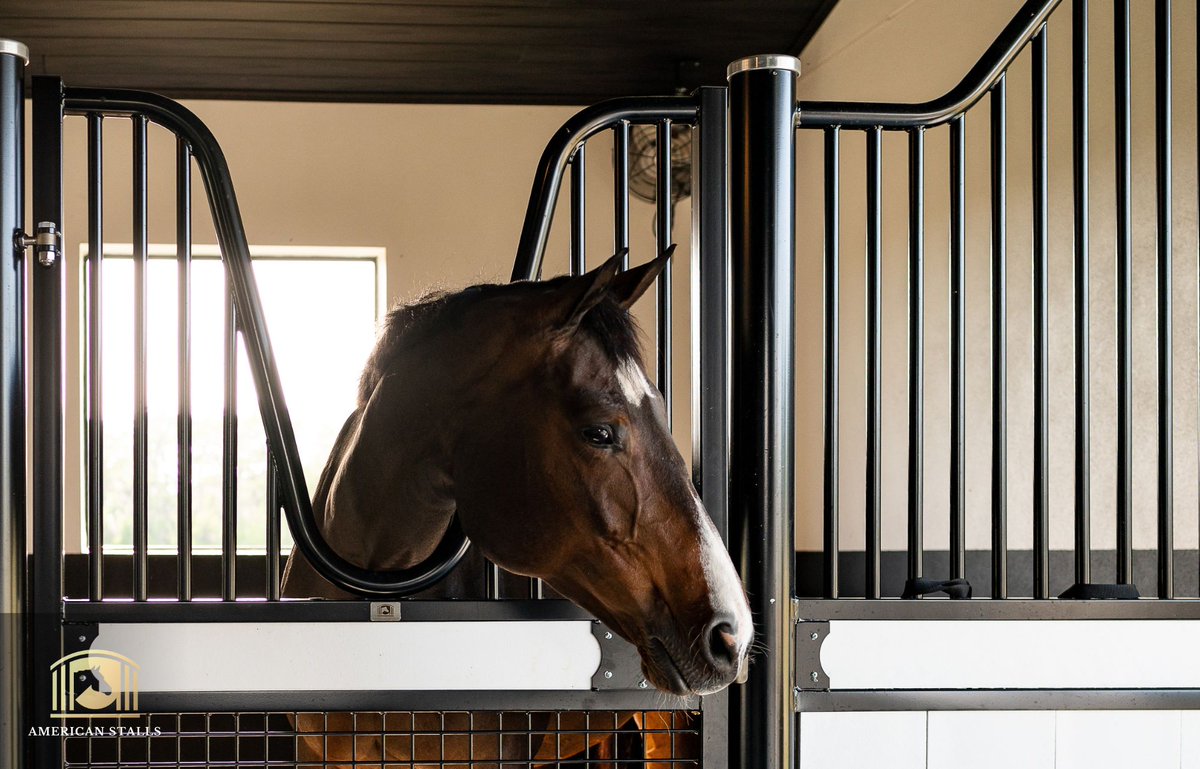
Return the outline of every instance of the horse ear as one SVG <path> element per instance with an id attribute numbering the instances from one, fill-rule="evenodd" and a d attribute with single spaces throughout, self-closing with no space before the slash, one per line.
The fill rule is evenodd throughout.
<path id="1" fill-rule="evenodd" d="M 559 292 L 555 306 L 563 310 L 558 315 L 557 332 L 569 335 L 577 329 L 584 316 L 602 300 L 619 271 L 621 263 L 627 251 L 623 250 L 615 254 L 598 267 L 580 276 L 571 278 Z"/>
<path id="2" fill-rule="evenodd" d="M 659 256 L 646 264 L 631 268 L 617 275 L 611 282 L 608 288 L 608 294 L 624 308 L 628 309 L 639 299 L 665 268 L 671 259 L 676 246 L 672 244 Z"/>

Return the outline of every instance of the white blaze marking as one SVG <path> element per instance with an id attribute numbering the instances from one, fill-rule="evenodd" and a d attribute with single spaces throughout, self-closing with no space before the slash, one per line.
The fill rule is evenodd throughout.
<path id="1" fill-rule="evenodd" d="M 745 653 L 753 637 L 753 623 L 743 586 L 720 535 L 693 489 L 694 508 L 701 534 L 701 567 L 710 591 L 714 613 L 727 613 L 734 618 L 736 626 L 735 636 L 738 656 Z"/>
<path id="2" fill-rule="evenodd" d="M 653 397 L 656 390 L 650 383 L 636 362 L 631 359 L 626 359 L 620 363 L 615 373 L 623 395 L 631 405 L 638 406 L 648 397 Z"/>

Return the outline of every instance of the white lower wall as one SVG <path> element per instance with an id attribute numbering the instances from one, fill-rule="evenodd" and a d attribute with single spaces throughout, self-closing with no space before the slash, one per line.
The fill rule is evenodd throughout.
<path id="1" fill-rule="evenodd" d="M 1066 711 L 918 712 L 872 712 L 802 713 L 800 717 L 800 769 L 984 769 L 1016 767 L 1030 769 L 1200 769 L 1200 711 Z"/>

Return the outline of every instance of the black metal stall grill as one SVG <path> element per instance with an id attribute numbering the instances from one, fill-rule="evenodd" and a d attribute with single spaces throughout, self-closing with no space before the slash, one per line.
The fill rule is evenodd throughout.
<path id="1" fill-rule="evenodd" d="M 357 758 L 350 732 L 385 747 L 392 732 L 412 753 L 391 763 L 421 766 L 418 745 L 441 751 L 432 765 L 792 766 L 798 740 L 795 712 L 816 710 L 1200 707 L 1200 681 L 1130 677 L 1118 658 L 1072 677 L 978 683 L 983 664 L 942 685 L 923 678 L 848 684 L 853 669 L 824 670 L 821 647 L 854 635 L 910 632 L 907 646 L 877 643 L 864 657 L 927 659 L 930 627 L 984 637 L 1024 626 L 1040 642 L 1037 625 L 1066 631 L 1052 675 L 1071 671 L 1077 647 L 1104 643 L 1095 623 L 1157 623 L 1144 642 L 1179 634 L 1200 614 L 1200 600 L 1178 596 L 1174 504 L 1172 244 L 1172 3 L 1156 0 L 1154 7 L 1155 288 L 1154 503 L 1153 600 L 1128 600 L 1135 579 L 1133 493 L 1133 361 L 1130 16 L 1129 0 L 1113 0 L 1115 232 L 1115 552 L 1110 586 L 1089 538 L 1097 510 L 1090 499 L 1091 454 L 1089 277 L 1101 269 L 1101 254 L 1090 253 L 1089 134 L 1088 1 L 1071 1 L 1072 81 L 1072 401 L 1076 408 L 1069 444 L 1074 468 L 1070 568 L 1054 567 L 1050 547 L 1051 395 L 1060 384 L 1050 371 L 1048 23 L 1060 0 L 1029 0 L 957 88 L 927 104 L 798 103 L 795 58 L 754 56 L 731 65 L 728 85 L 681 96 L 614 100 L 582 110 L 551 139 L 536 173 L 512 278 L 538 279 L 556 202 L 568 183 L 571 271 L 585 270 L 585 142 L 608 131 L 614 146 L 613 245 L 629 245 L 629 147 L 631 126 L 650 125 L 660 145 L 656 239 L 665 248 L 671 234 L 671 141 L 680 125 L 693 130 L 691 321 L 693 479 L 742 572 L 756 621 L 756 654 L 746 682 L 716 695 L 666 700 L 642 682 L 634 652 L 575 607 L 493 570 L 474 601 L 394 600 L 435 583 L 462 545 L 453 536 L 433 564 L 402 575 L 365 572 L 338 558 L 317 532 L 263 318 L 228 170 L 212 135 L 180 106 L 146 93 L 65 89 L 56 78 L 35 78 L 33 196 L 35 260 L 0 265 L 4 304 L 0 319 L 0 438 L 4 438 L 1 602 L 17 626 L 6 628 L 4 714 L 0 762 L 19 767 L 26 745 L 18 728 L 50 712 L 50 692 L 37 672 L 106 634 L 197 629 L 207 622 L 264 635 L 289 623 L 343 623 L 347 631 L 424 633 L 430 625 L 512 621 L 537 631 L 577 631 L 602 649 L 598 668 L 549 690 L 328 688 L 279 685 L 199 691 L 194 678 L 142 691 L 142 723 L 159 725 L 159 736 L 42 738 L 28 743 L 29 766 L 301 765 L 304 735 L 321 740 L 329 765 L 389 765 L 388 757 Z M 133 121 L 134 263 L 146 266 L 146 130 L 153 122 L 177 134 L 177 187 L 187 188 L 194 160 L 206 184 L 228 281 L 224 334 L 227 363 L 243 345 L 254 377 L 272 462 L 263 523 L 269 556 L 253 566 L 262 591 L 239 584 L 234 486 L 236 445 L 233 368 L 227 366 L 221 555 L 191 557 L 187 416 L 179 421 L 178 554 L 152 557 L 146 543 L 144 386 L 136 387 L 133 548 L 126 560 L 106 564 L 97 502 L 95 421 L 104 400 L 93 376 L 86 389 L 89 538 L 85 562 L 87 600 L 63 600 L 63 408 L 63 353 L 62 156 L 63 115 L 82 116 L 89 128 L 89 259 L 100 258 L 101 151 L 105 121 Z M 889 134 L 904 134 L 908 199 L 905 409 L 905 550 L 885 550 L 883 342 L 884 208 Z M 925 539 L 931 499 L 923 469 L 944 458 L 927 451 L 927 337 L 928 153 L 940 131 L 947 132 L 949 207 L 947 550 L 933 549 Z M 1030 217 L 1032 462 L 1019 468 L 1009 455 L 1008 409 L 1017 399 L 1008 379 L 1010 273 L 1022 234 L 1009 232 L 1011 148 L 1012 65 L 1025 51 L 1030 59 Z M 842 202 L 851 184 L 842 172 L 843 151 L 864 138 L 864 480 L 861 510 L 840 495 L 842 432 Z M 798 593 L 794 553 L 797 336 L 820 336 L 823 547 L 813 579 Z M 988 125 L 988 333 L 967 335 L 967 151 L 976 123 Z M 820 327 L 796 328 L 797 180 L 816 179 L 824 202 Z M 0 48 L 0 154 L 4 159 L 0 230 L 23 226 L 20 50 Z M 967 378 L 987 375 L 989 547 L 982 581 L 969 559 L 967 445 L 987 424 L 968 409 Z M 281 510 L 298 545 L 327 578 L 371 601 L 284 601 L 279 598 Z M 1018 598 L 1017 558 L 1009 547 L 1010 479 L 1032 476 L 1028 598 Z M 27 585 L 23 579 L 25 487 L 25 340 L 31 348 L 34 552 Z M 671 274 L 663 274 L 658 291 L 656 374 L 669 398 L 671 371 Z M 840 530 L 850 510 L 864 521 L 862 572 L 851 581 Z M 179 286 L 186 287 L 191 241 L 189 196 L 177 199 Z M 821 131 L 822 173 L 797 168 L 797 133 Z M 988 587 L 976 600 L 909 600 L 933 588 L 966 599 L 966 576 Z M 32 271 L 33 334 L 25 334 L 21 271 Z M 217 601 L 196 600 L 195 575 L 218 575 Z M 980 344 L 990 352 L 987 370 L 969 369 L 967 353 Z M 92 328 L 85 347 L 90 366 L 104 357 Z M 1075 587 L 1057 600 L 1055 584 L 1068 570 Z M 139 338 L 148 322 L 143 298 L 134 307 Z M 186 291 L 181 290 L 179 334 L 187 336 Z M 1004 649 L 1005 658 L 1031 651 L 1026 643 Z M 93 280 L 85 318 L 98 311 Z M 128 574 L 129 593 L 111 579 Z M 180 373 L 190 365 L 181 342 Z"/>
<path id="2" fill-rule="evenodd" d="M 700 713 L 692 711 L 642 711 L 635 714 L 606 711 L 437 711 L 433 712 L 220 712 L 159 714 L 143 717 L 135 727 L 146 732 L 125 736 L 69 737 L 65 739 L 64 768 L 107 769 L 185 767 L 291 767 L 313 769 L 326 766 L 363 767 L 435 766 L 504 769 L 546 766 L 571 767 L 700 767 Z M 324 762 L 305 760 L 306 741 L 315 741 L 329 758 Z M 298 736 L 294 724 L 304 724 L 304 737 Z M 628 717 L 637 716 L 638 727 Z"/>
<path id="3" fill-rule="evenodd" d="M 37 766 L 697 766 L 722 764 L 720 744 L 702 739 L 700 697 L 674 698 L 655 692 L 642 680 L 633 648 L 564 601 L 544 596 L 542 584 L 489 569 L 485 583 L 451 600 L 394 601 L 433 585 L 454 566 L 466 540 L 454 529 L 428 563 L 403 573 L 379 574 L 356 568 L 333 553 L 317 531 L 251 266 L 250 254 L 223 154 L 209 130 L 182 106 L 149 93 L 66 88 L 56 77 L 37 77 L 33 89 L 34 218 L 54 224 L 58 250 L 34 270 L 35 320 L 33 381 L 61 388 L 63 269 L 63 185 L 84 175 L 64 172 L 64 118 L 86 122 L 86 248 L 83 274 L 83 365 L 85 553 L 55 559 L 63 534 L 63 406 L 48 398 L 35 399 L 34 493 L 36 549 L 29 587 L 34 611 L 28 643 L 31 669 L 49 668 L 61 656 L 104 645 L 104 636 L 128 627 L 184 629 L 185 637 L 218 624 L 245 638 L 298 621 L 379 630 L 381 614 L 404 620 L 404 628 L 497 621 L 539 627 L 587 626 L 601 648 L 600 669 L 562 690 L 412 691 L 353 688 L 307 692 L 285 681 L 269 691 L 235 683 L 214 694 L 201 676 L 182 689 L 156 689 L 143 680 L 137 718 L 90 718 L 94 733 L 63 720 L 68 736 L 30 740 L 30 763 Z M 114 123 L 128 123 L 132 164 L 133 367 L 132 553 L 105 550 L 103 434 L 103 299 L 105 150 Z M 633 126 L 647 126 L 660 142 L 657 223 L 660 250 L 670 245 L 672 129 L 697 124 L 698 96 L 617 100 L 584 112 L 567 125 L 547 148 L 534 189 L 524 238 L 541 238 L 514 268 L 514 278 L 539 279 L 540 261 L 562 176 L 571 168 L 571 272 L 585 272 L 585 139 L 605 131 L 614 135 L 614 251 L 629 246 L 629 136 Z M 196 552 L 193 540 L 192 310 L 193 294 L 192 169 L 204 182 L 225 270 L 219 554 Z M 179 419 L 176 426 L 177 479 L 174 553 L 152 553 L 148 539 L 147 336 L 149 323 L 176 324 Z M 152 134 L 162 128 L 173 134 L 174 152 L 164 159 L 174 170 L 178 315 L 151 319 L 147 292 L 150 257 L 148 214 Z M 238 463 L 237 358 L 243 350 L 250 364 L 267 442 L 266 504 L 261 517 L 266 555 L 239 554 Z M 299 547 L 341 586 L 381 600 L 354 602 L 281 600 L 281 535 L 284 516 Z M 671 400 L 671 274 L 659 276 L 656 373 Z M 32 675 L 28 713 L 49 712 L 53 694 Z M 725 422 L 715 415 L 707 423 L 706 450 L 721 457 Z M 710 166 L 723 173 L 723 146 L 709 141 Z M 724 132 L 723 112 L 711 111 L 709 132 Z M 714 518 L 724 528 L 721 496 L 708 502 Z M 705 395 L 709 414 L 723 414 L 722 401 Z M 488 638 L 488 626 L 474 624 L 461 631 Z M 705 319 L 711 337 L 724 318 Z"/>

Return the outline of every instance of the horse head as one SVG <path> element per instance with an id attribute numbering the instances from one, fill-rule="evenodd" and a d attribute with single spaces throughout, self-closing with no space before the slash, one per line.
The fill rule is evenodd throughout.
<path id="1" fill-rule="evenodd" d="M 630 306 L 651 286 L 670 258 L 669 252 L 646 264 L 620 273 L 617 256 L 583 276 L 555 278 L 480 304 L 479 313 L 491 329 L 508 329 L 496 360 L 488 367 L 488 381 L 463 408 L 452 460 L 455 507 L 466 532 L 487 557 L 509 571 L 539 578 L 598 617 L 639 649 L 646 678 L 660 689 L 678 694 L 714 692 L 733 682 L 745 660 L 752 636 L 752 620 L 742 585 L 718 533 L 690 481 L 688 471 L 668 428 L 663 398 L 643 372 Z"/>

